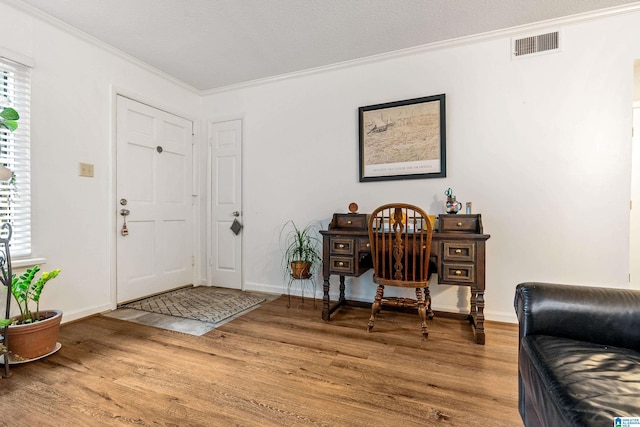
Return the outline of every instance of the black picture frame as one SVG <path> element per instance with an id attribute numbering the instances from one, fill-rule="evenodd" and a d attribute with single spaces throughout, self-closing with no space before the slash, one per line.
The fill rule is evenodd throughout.
<path id="1" fill-rule="evenodd" d="M 390 180 L 437 178 L 446 177 L 446 109 L 445 94 L 436 95 L 374 105 L 359 107 L 359 182 Z"/>

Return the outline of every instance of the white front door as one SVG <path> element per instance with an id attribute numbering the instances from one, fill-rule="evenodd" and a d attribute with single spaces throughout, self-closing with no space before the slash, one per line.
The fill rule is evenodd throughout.
<path id="1" fill-rule="evenodd" d="M 238 289 L 242 289 L 242 229 L 237 234 L 231 228 L 235 220 L 238 224 L 243 224 L 242 213 L 242 165 L 241 158 L 242 136 L 242 120 L 234 120 L 209 124 L 209 193 L 211 198 L 209 226 L 209 285 Z"/>
<path id="2" fill-rule="evenodd" d="M 193 283 L 192 206 L 192 122 L 121 96 L 117 96 L 117 186 L 117 196 L 114 203 L 117 214 L 117 303 L 124 302 Z M 122 232 L 125 220 L 127 231 Z M 120 215 L 129 211 L 127 216 Z"/>

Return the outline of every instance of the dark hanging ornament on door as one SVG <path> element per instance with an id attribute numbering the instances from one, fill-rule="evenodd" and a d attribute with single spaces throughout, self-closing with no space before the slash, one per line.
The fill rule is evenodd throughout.
<path id="1" fill-rule="evenodd" d="M 236 219 L 235 218 L 230 228 L 235 235 L 238 235 L 242 228 L 242 224 Z"/>

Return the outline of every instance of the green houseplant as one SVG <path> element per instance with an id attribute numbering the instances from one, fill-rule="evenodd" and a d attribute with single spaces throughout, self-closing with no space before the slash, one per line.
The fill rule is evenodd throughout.
<path id="1" fill-rule="evenodd" d="M 0 324 L 9 324 L 7 331 L 8 348 L 14 360 L 21 361 L 35 359 L 52 352 L 56 349 L 58 335 L 62 314 L 61 310 L 40 310 L 40 298 L 45 285 L 51 280 L 57 277 L 61 271 L 60 269 L 44 272 L 36 280 L 36 275 L 41 269 L 36 265 L 19 276 L 12 274 L 11 293 L 19 308 L 19 315 L 12 318 L 2 320 Z"/>
<path id="2" fill-rule="evenodd" d="M 19 113 L 13 108 L 6 106 L 8 99 L 0 96 L 0 130 L 5 129 L 13 133 L 18 127 Z M 4 165 L 0 164 L 0 181 L 7 181 L 13 179 L 13 172 Z"/>
<path id="3" fill-rule="evenodd" d="M 280 240 L 283 253 L 283 270 L 295 279 L 306 279 L 311 277 L 315 263 L 321 261 L 321 243 L 317 233 L 321 225 L 316 222 L 312 223 L 303 228 L 297 226 L 293 220 L 289 220 L 284 225 L 280 234 Z"/>
<path id="4" fill-rule="evenodd" d="M 41 277 L 34 282 L 35 276 L 41 269 L 36 265 L 29 269 L 19 276 L 13 275 L 11 292 L 18 305 L 20 311 L 20 315 L 16 321 L 17 324 L 25 324 L 32 323 L 43 320 L 44 315 L 41 315 L 40 308 L 40 297 L 46 283 L 51 280 L 57 277 L 61 270 L 57 269 L 50 272 L 42 272 Z M 30 304 L 32 302 L 36 303 L 35 311 L 31 311 Z"/>
<path id="5" fill-rule="evenodd" d="M 0 98 L 0 129 L 4 128 L 10 132 L 15 131 L 18 127 L 19 113 L 14 109 L 5 105 L 8 104 L 8 99 L 4 96 Z M 13 178 L 13 172 L 4 165 L 0 164 L 0 180 L 5 181 L 9 180 Z M 0 319 L 0 328 L 3 328 L 3 334 L 7 334 L 6 327 L 13 322 L 11 319 Z M 3 342 L 0 346 L 0 355 L 6 354 L 9 350 L 4 344 L 4 339 Z M 7 317 L 9 314 L 9 303 L 7 300 Z M 7 295 L 7 299 L 9 299 L 10 295 Z M 5 275 L 5 280 L 8 279 Z"/>
<path id="6" fill-rule="evenodd" d="M 0 127 L 4 128 L 12 132 L 16 130 L 18 127 L 19 114 L 14 108 L 4 106 L 0 106 L 3 109 L 0 112 Z"/>

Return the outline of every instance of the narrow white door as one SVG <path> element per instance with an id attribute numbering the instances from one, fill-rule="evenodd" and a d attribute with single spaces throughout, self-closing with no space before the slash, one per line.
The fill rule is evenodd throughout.
<path id="1" fill-rule="evenodd" d="M 117 299 L 119 303 L 190 284 L 193 280 L 192 209 L 192 122 L 118 95 L 117 100 L 117 196 L 113 206 L 117 213 Z M 126 220 L 126 232 L 122 231 Z"/>
<path id="2" fill-rule="evenodd" d="M 242 145 L 242 120 L 235 120 L 209 124 L 209 192 L 211 196 L 209 246 L 209 285 L 238 289 L 242 289 L 242 229 L 236 229 L 237 233 L 232 230 L 232 226 L 236 220 L 240 226 L 243 222 L 241 201 L 242 177 L 241 149 Z"/>

